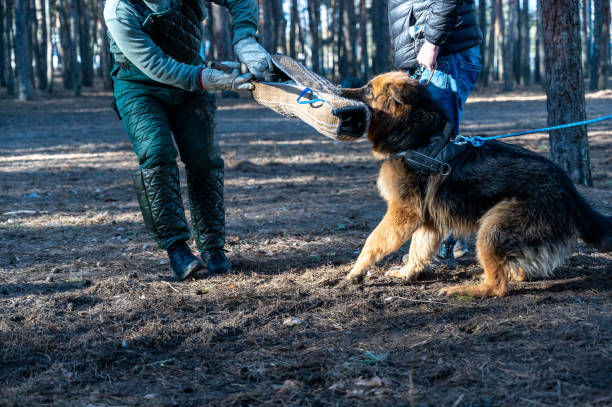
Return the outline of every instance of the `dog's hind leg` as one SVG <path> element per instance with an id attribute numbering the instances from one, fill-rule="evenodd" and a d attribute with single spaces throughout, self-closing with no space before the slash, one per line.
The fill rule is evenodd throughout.
<path id="1" fill-rule="evenodd" d="M 403 205 L 391 202 L 387 211 L 384 217 L 379 224 L 367 239 L 361 252 L 347 279 L 356 283 L 361 282 L 368 267 L 380 260 L 385 256 L 395 251 L 404 244 L 421 224 L 421 218 L 412 210 Z"/>
<path id="2" fill-rule="evenodd" d="M 422 226 L 413 233 L 408 258 L 408 262 L 398 270 L 393 269 L 388 271 L 385 275 L 406 280 L 415 280 L 428 266 L 432 256 L 440 244 L 441 239 L 441 235 L 436 229 L 426 226 Z"/>
<path id="3" fill-rule="evenodd" d="M 502 201 L 490 210 L 481 218 L 476 245 L 477 257 L 484 270 L 484 279 L 479 285 L 453 286 L 444 288 L 440 291 L 440 295 L 466 295 L 478 297 L 505 296 L 508 292 L 507 284 L 508 278 L 508 262 L 499 254 L 503 252 L 503 242 L 508 241 L 510 237 L 506 231 L 506 223 L 518 205 L 512 201 Z"/>

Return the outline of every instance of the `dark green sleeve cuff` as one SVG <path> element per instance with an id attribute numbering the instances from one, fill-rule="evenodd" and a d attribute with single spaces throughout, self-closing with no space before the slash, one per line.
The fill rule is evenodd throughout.
<path id="1" fill-rule="evenodd" d="M 258 5 L 256 0 L 225 0 L 226 5 L 233 20 L 233 38 L 232 45 L 234 45 L 241 40 L 250 36 L 258 38 L 257 32 L 258 20 Z"/>

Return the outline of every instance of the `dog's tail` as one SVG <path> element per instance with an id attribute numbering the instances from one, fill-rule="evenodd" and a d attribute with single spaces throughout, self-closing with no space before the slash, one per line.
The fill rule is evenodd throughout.
<path id="1" fill-rule="evenodd" d="M 577 228 L 582 239 L 588 245 L 596 248 L 601 251 L 607 252 L 612 251 L 612 217 L 605 216 L 598 212 L 576 191 L 576 204 L 578 211 L 578 223 Z"/>

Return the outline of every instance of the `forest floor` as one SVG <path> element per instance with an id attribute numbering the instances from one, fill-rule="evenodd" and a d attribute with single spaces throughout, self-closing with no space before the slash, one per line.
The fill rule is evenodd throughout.
<path id="1" fill-rule="evenodd" d="M 478 266 L 472 253 L 460 259 L 457 271 L 438 270 L 413 283 L 398 283 L 383 276 L 383 270 L 400 263 L 407 246 L 374 267 L 363 288 L 335 286 L 349 270 L 365 239 L 386 211 L 374 185 L 379 164 L 370 154 L 368 142 L 336 143 L 316 134 L 303 124 L 283 118 L 247 99 L 219 100 L 218 130 L 226 164 L 227 248 L 235 269 L 231 275 L 180 282 L 173 280 L 166 258 L 145 232 L 129 176 L 138 165 L 121 124 L 109 108 L 110 95 L 99 91 L 86 91 L 82 98 L 37 96 L 35 101 L 20 104 L 0 95 L 0 346 L 0 406 L 172 406 L 233 405 L 328 406 L 369 405 L 452 406 L 612 406 L 612 253 L 600 253 L 582 244 L 551 280 L 512 284 L 510 295 L 503 298 L 437 297 L 439 289 L 450 284 L 467 283 Z M 546 126 L 546 102 L 542 91 L 522 89 L 514 93 L 476 92 L 466 107 L 462 134 L 493 134 Z M 589 127 L 595 189 L 579 189 L 603 214 L 612 215 L 612 128 L 609 121 Z M 587 94 L 588 118 L 611 114 L 612 91 Z M 546 133 L 510 140 L 546 155 L 549 146 Z"/>

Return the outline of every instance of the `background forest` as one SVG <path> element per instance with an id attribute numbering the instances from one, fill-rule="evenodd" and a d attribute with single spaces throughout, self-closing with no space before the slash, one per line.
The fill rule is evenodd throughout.
<path id="1" fill-rule="evenodd" d="M 102 14 L 104 0 L 0 0 L 0 86 L 7 88 L 7 93 L 22 99 L 31 99 L 33 88 L 53 92 L 54 77 L 61 78 L 61 85 L 79 95 L 83 86 L 92 86 L 96 77 L 102 80 L 106 90 L 111 86 L 108 74 L 112 63 Z M 259 0 L 261 42 L 268 50 L 284 53 L 303 61 L 315 71 L 339 83 L 348 77 L 364 80 L 373 74 L 392 70 L 391 54 L 385 0 Z M 544 76 L 542 19 L 555 18 L 541 14 L 540 0 L 482 0 L 477 2 L 479 20 L 485 39 L 481 49 L 485 66 L 480 85 L 485 87 L 494 82 L 502 82 L 504 91 L 511 91 L 516 84 L 543 83 Z M 591 90 L 607 88 L 610 68 L 610 0 L 575 0 L 575 7 L 579 17 L 581 44 L 575 44 L 581 51 L 587 85 Z M 229 16 L 224 8 L 208 4 L 210 17 L 207 21 L 208 40 L 203 44 L 207 59 L 233 59 Z"/>

